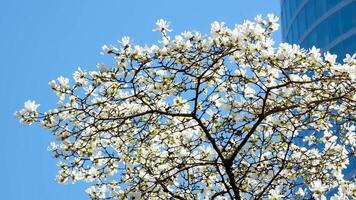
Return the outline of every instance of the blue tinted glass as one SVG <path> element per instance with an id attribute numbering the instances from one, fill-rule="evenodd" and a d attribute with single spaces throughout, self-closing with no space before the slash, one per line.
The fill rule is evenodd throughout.
<path id="1" fill-rule="evenodd" d="M 286 17 L 286 11 L 285 7 L 286 3 L 283 3 L 281 10 L 282 19 L 282 23 L 284 20 L 284 24 L 285 24 L 287 20 Z"/>
<path id="2" fill-rule="evenodd" d="M 290 1 L 288 0 L 286 1 L 285 2 L 285 7 L 287 20 L 288 22 L 291 16 L 290 9 Z"/>
<path id="3" fill-rule="evenodd" d="M 306 11 L 306 27 L 310 27 L 315 20 L 315 0 L 309 0 L 305 7 Z"/>
<path id="4" fill-rule="evenodd" d="M 317 27 L 317 31 L 318 43 L 319 47 L 321 48 L 325 47 L 328 43 L 329 42 L 328 25 L 327 20 L 325 20 Z"/>
<path id="5" fill-rule="evenodd" d="M 330 27 L 329 32 L 330 39 L 331 41 L 336 38 L 340 35 L 341 35 L 340 18 L 340 12 L 337 12 L 332 15 L 332 16 L 327 19 L 328 21 L 328 26 Z"/>
<path id="6" fill-rule="evenodd" d="M 315 3 L 316 11 L 316 18 L 318 18 L 323 15 L 326 11 L 327 10 L 326 5 L 327 0 L 318 0 L 320 1 L 315 1 L 316 5 Z"/>
<path id="7" fill-rule="evenodd" d="M 285 40 L 289 43 L 293 43 L 291 41 L 291 32 L 289 32 L 289 34 L 287 36 L 287 40 Z"/>
<path id="8" fill-rule="evenodd" d="M 317 46 L 315 47 L 319 48 L 319 46 L 317 42 L 318 42 L 317 38 L 317 34 L 316 30 L 315 30 L 311 32 L 306 39 L 308 39 L 308 44 L 311 48 L 311 46 Z"/>
<path id="9" fill-rule="evenodd" d="M 349 30 L 353 27 L 353 21 L 355 20 L 353 16 L 353 7 L 351 3 L 350 5 L 346 6 L 338 12 L 341 12 L 342 24 L 341 22 L 342 30 L 343 32 L 347 32 Z"/>
<path id="10" fill-rule="evenodd" d="M 339 53 L 342 55 L 340 56 L 345 57 L 345 54 L 349 53 L 350 54 L 356 53 L 356 34 L 352 36 L 345 40 L 344 41 L 343 43 L 344 51 Z"/>
<path id="11" fill-rule="evenodd" d="M 295 43 L 298 43 L 300 36 L 300 32 L 298 24 L 299 24 L 297 16 L 294 23 L 295 24 L 294 28 L 295 34 L 294 32 L 295 38 Z"/>
<path id="12" fill-rule="evenodd" d="M 298 32 L 299 34 L 298 30 L 298 26 L 296 25 L 298 25 L 297 21 L 295 21 L 292 26 L 292 30 L 293 34 L 292 33 L 293 37 L 292 35 L 293 40 L 293 44 L 294 43 L 298 42 L 299 35 Z"/>
<path id="13" fill-rule="evenodd" d="M 343 49 L 343 43 L 339 43 L 339 44 L 332 48 L 330 51 L 331 52 L 334 54 L 337 54 L 338 61 L 339 61 L 343 60 L 340 58 L 344 57 L 343 54 L 344 54 L 343 51 L 344 47 Z"/>
<path id="14" fill-rule="evenodd" d="M 295 43 L 295 34 L 294 27 L 292 24 L 291 31 L 290 36 L 291 34 L 290 38 L 290 40 L 291 38 L 290 43 Z"/>
<path id="15" fill-rule="evenodd" d="M 327 4 L 327 9 L 329 10 L 330 9 L 336 5 L 343 0 L 326 0 Z"/>
<path id="16" fill-rule="evenodd" d="M 285 24 L 284 13 L 282 9 L 281 14 L 281 19 L 282 33 L 283 37 L 284 35 L 284 31 L 286 27 L 285 28 Z"/>
<path id="17" fill-rule="evenodd" d="M 301 47 L 306 49 L 309 48 L 308 42 L 307 38 L 301 43 Z"/>
<path id="18" fill-rule="evenodd" d="M 297 7 L 297 1 L 296 0 L 292 0 L 291 3 L 291 11 L 294 12 L 295 12 L 295 11 Z"/>
<path id="19" fill-rule="evenodd" d="M 299 37 L 301 37 L 304 33 L 306 29 L 306 25 L 305 12 L 305 8 L 304 8 L 299 12 L 298 19 L 297 17 L 298 21 Z"/>
<path id="20" fill-rule="evenodd" d="M 356 2 L 353 2 L 351 6 L 352 6 L 353 9 L 352 14 L 353 12 L 352 22 L 354 28 L 356 25 Z"/>

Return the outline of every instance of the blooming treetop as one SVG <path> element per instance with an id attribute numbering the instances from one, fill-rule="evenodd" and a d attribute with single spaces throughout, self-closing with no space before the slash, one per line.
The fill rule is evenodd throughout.
<path id="1" fill-rule="evenodd" d="M 323 56 L 314 46 L 311 50 L 302 49 L 298 46 L 282 43 L 276 49 L 270 36 L 278 27 L 276 16 L 268 14 L 267 18 L 256 17 L 255 21 L 248 21 L 229 29 L 224 23 L 212 22 L 210 35 L 204 36 L 198 32 L 185 32 L 173 37 L 169 36 L 169 23 L 159 19 L 154 30 L 162 33 L 159 45 L 141 46 L 132 44 L 129 37 L 124 37 L 118 46 L 108 45 L 103 46 L 103 52 L 114 57 L 114 65 L 98 64 L 99 71 L 87 71 L 79 68 L 73 75 L 74 82 L 70 83 L 68 78 L 61 77 L 48 83 L 59 98 L 57 107 L 42 113 L 37 110 L 38 105 L 33 101 L 27 101 L 24 108 L 15 114 L 25 124 L 37 123 L 51 131 L 56 137 L 56 141 L 51 143 L 50 149 L 59 161 L 58 182 L 64 183 L 82 180 L 93 184 L 86 191 L 92 199 L 258 199 L 309 198 L 324 199 L 331 190 L 338 191 L 332 198 L 337 199 L 356 198 L 356 179 L 344 175 L 344 171 L 349 165 L 349 159 L 355 155 L 356 62 L 355 55 L 346 57 L 343 64 L 336 63 L 336 56 L 327 52 Z"/>

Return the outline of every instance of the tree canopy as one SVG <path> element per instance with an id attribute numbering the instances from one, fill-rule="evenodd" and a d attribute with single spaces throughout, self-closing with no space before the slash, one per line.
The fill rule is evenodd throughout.
<path id="1" fill-rule="evenodd" d="M 145 46 L 134 45 L 129 37 L 123 37 L 118 45 L 103 45 L 103 52 L 113 57 L 114 63 L 110 65 L 99 64 L 96 71 L 77 70 L 73 75 L 73 83 L 69 84 L 69 79 L 62 76 L 50 82 L 50 87 L 59 97 L 58 104 L 55 108 L 44 112 L 37 111 L 39 104 L 30 100 L 25 103 L 24 108 L 15 113 L 22 123 L 29 124 L 36 123 L 50 130 L 56 137 L 50 148 L 60 167 L 56 178 L 59 183 L 82 181 L 90 182 L 92 186 L 86 190 L 92 199 L 288 199 L 325 199 L 325 195 L 332 194 L 334 199 L 356 198 L 356 178 L 344 176 L 344 171 L 349 167 L 349 160 L 355 156 L 356 148 L 355 126 L 356 102 L 356 55 L 347 55 L 342 64 L 335 61 L 337 56 L 327 52 L 322 54 L 318 48 L 303 49 L 296 45 L 282 43 L 276 47 L 270 35 L 278 28 L 277 17 L 268 14 L 265 18 L 257 16 L 254 21 L 248 21 L 230 28 L 219 22 L 212 22 L 210 34 L 204 35 L 199 32 L 186 32 L 170 37 L 169 23 L 162 19 L 157 21 L 155 30 L 161 33 L 162 37 L 157 45 Z"/>

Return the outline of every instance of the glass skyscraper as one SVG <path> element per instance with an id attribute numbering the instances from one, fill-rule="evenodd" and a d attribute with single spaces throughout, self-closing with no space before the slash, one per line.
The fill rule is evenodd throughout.
<path id="1" fill-rule="evenodd" d="M 314 45 L 324 51 L 329 51 L 338 55 L 339 61 L 341 61 L 347 53 L 352 54 L 356 52 L 356 0 L 281 0 L 281 17 L 283 41 L 290 43 L 297 44 L 304 48 L 309 48 Z"/>
<path id="2" fill-rule="evenodd" d="M 281 0 L 281 12 L 282 34 L 282 40 L 289 43 L 297 44 L 306 49 L 315 46 L 323 51 L 329 51 L 338 55 L 338 61 L 342 61 L 346 54 L 351 54 L 356 53 L 356 0 Z M 351 157 L 349 169 L 345 172 L 347 177 L 356 176 L 356 159 Z"/>

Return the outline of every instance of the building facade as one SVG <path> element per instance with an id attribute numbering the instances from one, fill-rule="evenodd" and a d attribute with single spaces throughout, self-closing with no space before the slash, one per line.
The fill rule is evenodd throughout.
<path id="1" fill-rule="evenodd" d="M 297 44 L 306 49 L 315 46 L 325 52 L 328 51 L 338 55 L 338 61 L 342 61 L 346 54 L 352 54 L 356 53 L 356 0 L 281 0 L 281 12 L 282 34 L 282 41 L 290 43 Z M 350 158 L 350 167 L 345 172 L 347 177 L 352 177 L 356 176 L 356 158 Z"/>
<path id="2" fill-rule="evenodd" d="M 323 51 L 329 51 L 338 55 L 338 60 L 341 61 L 347 53 L 350 54 L 356 53 L 356 0 L 281 0 L 281 12 L 282 34 L 282 38 L 285 42 L 298 44 L 304 48 L 309 48 L 315 46 Z"/>

